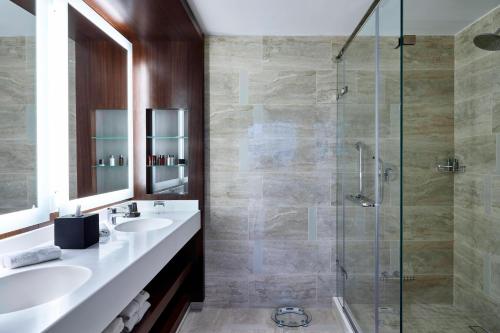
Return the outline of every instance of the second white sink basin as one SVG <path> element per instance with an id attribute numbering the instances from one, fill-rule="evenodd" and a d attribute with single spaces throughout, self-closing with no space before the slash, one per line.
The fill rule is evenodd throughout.
<path id="1" fill-rule="evenodd" d="M 90 270 L 86 268 L 78 266 L 50 266 L 52 267 L 36 268 L 8 275 L 0 278 L 0 293 L 1 297 L 0 306 L 0 314 L 12 312 L 21 310 L 52 301 L 74 291 L 89 279 L 92 274 Z"/>
<path id="2" fill-rule="evenodd" d="M 127 232 L 143 232 L 155 230 L 164 228 L 168 227 L 173 224 L 173 221 L 169 219 L 157 218 L 149 218 L 147 219 L 141 219 L 125 222 L 118 225 L 115 228 L 116 231 Z"/>

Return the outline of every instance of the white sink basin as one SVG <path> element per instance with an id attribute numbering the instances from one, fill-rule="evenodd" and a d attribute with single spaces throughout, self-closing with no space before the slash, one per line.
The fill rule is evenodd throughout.
<path id="1" fill-rule="evenodd" d="M 125 232 L 143 232 L 155 230 L 164 228 L 168 227 L 173 224 L 173 221 L 169 219 L 157 218 L 151 218 L 149 219 L 140 219 L 122 223 L 116 226 L 115 229 L 116 231 Z"/>
<path id="2" fill-rule="evenodd" d="M 22 310 L 54 300 L 70 293 L 74 291 L 89 279 L 92 274 L 90 270 L 86 268 L 78 266 L 50 266 L 52 267 L 36 268 L 5 276 L 0 278 L 0 293 L 1 297 L 0 306 L 0 314 Z"/>

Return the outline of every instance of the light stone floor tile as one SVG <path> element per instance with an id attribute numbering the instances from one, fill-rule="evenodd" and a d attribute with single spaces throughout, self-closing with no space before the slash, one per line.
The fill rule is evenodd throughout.
<path id="1" fill-rule="evenodd" d="M 179 333 L 238 333 L 340 333 L 344 332 L 339 319 L 332 309 L 326 308 L 313 308 L 307 310 L 311 312 L 313 320 L 310 326 L 302 328 L 278 328 L 271 319 L 272 308 L 241 308 L 237 309 L 223 308 L 205 308 L 200 312 L 190 312 L 179 331 Z"/>

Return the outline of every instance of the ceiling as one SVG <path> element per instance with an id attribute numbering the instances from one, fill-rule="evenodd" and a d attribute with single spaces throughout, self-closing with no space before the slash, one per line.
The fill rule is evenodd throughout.
<path id="1" fill-rule="evenodd" d="M 30 13 L 12 2 L 8 1 L 0 1 L 0 36 L 4 37 L 15 36 L 34 36 L 36 31 L 36 21 L 35 17 Z"/>
<path id="2" fill-rule="evenodd" d="M 295 36 L 350 35 L 373 1 L 371 0 L 218 0 L 187 0 L 203 31 L 209 35 L 272 35 Z M 406 0 L 404 4 L 405 12 L 405 33 L 409 34 L 432 35 L 453 35 L 492 9 L 500 4 L 500 0 Z M 381 15 L 382 19 L 387 26 L 386 31 L 395 30 L 399 25 L 399 0 L 383 0 L 383 4 L 387 7 L 385 18 Z"/>

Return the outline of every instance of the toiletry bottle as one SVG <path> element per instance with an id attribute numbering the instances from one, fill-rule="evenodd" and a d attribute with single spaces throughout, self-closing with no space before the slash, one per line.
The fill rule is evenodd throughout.
<path id="1" fill-rule="evenodd" d="M 152 166 L 152 157 L 153 156 L 149 155 L 147 157 L 147 166 Z"/>
<path id="2" fill-rule="evenodd" d="M 114 167 L 115 165 L 115 159 L 114 155 L 110 155 L 109 160 L 109 165 L 110 167 Z"/>
<path id="3" fill-rule="evenodd" d="M 124 157 L 123 155 L 119 155 L 119 166 L 123 166 L 124 164 Z"/>

